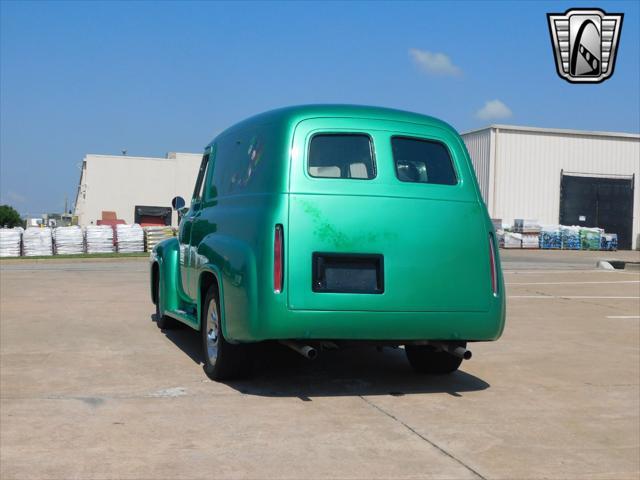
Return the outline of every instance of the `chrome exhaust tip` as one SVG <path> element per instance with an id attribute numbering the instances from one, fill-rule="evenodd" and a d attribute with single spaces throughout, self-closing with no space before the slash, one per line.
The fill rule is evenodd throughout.
<path id="1" fill-rule="evenodd" d="M 294 341 L 286 340 L 281 340 L 278 342 L 290 348 L 306 358 L 310 360 L 317 358 L 318 352 L 314 347 Z"/>

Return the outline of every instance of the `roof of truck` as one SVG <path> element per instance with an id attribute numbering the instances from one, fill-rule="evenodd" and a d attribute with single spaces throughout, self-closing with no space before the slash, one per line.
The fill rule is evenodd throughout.
<path id="1" fill-rule="evenodd" d="M 251 124 L 281 122 L 292 123 L 296 124 L 300 121 L 311 118 L 333 117 L 352 118 L 362 118 L 384 120 L 436 126 L 455 131 L 450 125 L 443 121 L 433 117 L 417 113 L 381 107 L 340 104 L 321 104 L 317 105 L 310 105 L 290 106 L 269 111 L 253 116 L 234 125 L 219 135 L 223 135 L 233 130 L 240 129 Z"/>

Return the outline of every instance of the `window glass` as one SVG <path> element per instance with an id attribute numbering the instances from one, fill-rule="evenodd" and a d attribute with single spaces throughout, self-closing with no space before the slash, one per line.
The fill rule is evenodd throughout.
<path id="1" fill-rule="evenodd" d="M 371 138 L 367 135 L 361 134 L 319 134 L 312 137 L 309 150 L 308 165 L 308 173 L 314 177 L 331 178 L 374 179 L 376 175 Z"/>
<path id="2" fill-rule="evenodd" d="M 218 195 L 217 189 L 215 183 L 215 176 L 218 172 L 216 166 L 217 146 L 215 143 L 211 148 L 209 155 L 206 171 L 204 178 L 202 192 L 202 199 L 206 202 L 216 198 Z"/>
<path id="3" fill-rule="evenodd" d="M 391 142 L 397 177 L 400 181 L 409 182 L 454 185 L 458 183 L 450 155 L 447 149 L 442 143 L 420 139 L 404 137 L 392 137 Z"/>
<path id="4" fill-rule="evenodd" d="M 198 175 L 194 189 L 193 200 L 201 200 L 202 196 L 202 191 L 209 158 L 209 154 L 208 153 L 203 156 L 199 170 Z"/>

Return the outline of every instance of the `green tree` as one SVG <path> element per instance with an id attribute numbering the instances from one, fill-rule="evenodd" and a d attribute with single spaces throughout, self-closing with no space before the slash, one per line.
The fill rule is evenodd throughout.
<path id="1" fill-rule="evenodd" d="M 22 225 L 22 220 L 19 213 L 12 207 L 8 205 L 0 205 L 0 227 L 5 227 L 5 226 L 10 228 Z"/>

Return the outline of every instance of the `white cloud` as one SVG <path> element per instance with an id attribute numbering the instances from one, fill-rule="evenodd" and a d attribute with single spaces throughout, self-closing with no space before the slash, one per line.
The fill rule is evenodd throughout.
<path id="1" fill-rule="evenodd" d="M 23 203 L 27 200 L 24 196 L 12 191 L 6 191 L 8 192 L 3 196 L 11 202 L 19 203 Z"/>
<path id="2" fill-rule="evenodd" d="M 417 66 L 427 74 L 446 76 L 459 76 L 462 74 L 462 70 L 457 66 L 453 64 L 450 58 L 445 53 L 434 53 L 427 51 L 413 48 L 409 50 L 409 55 Z"/>
<path id="3" fill-rule="evenodd" d="M 485 120 L 490 120 L 503 119 L 512 116 L 512 112 L 502 101 L 495 99 L 486 102 L 482 108 L 476 112 L 475 116 L 480 119 Z"/>

